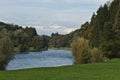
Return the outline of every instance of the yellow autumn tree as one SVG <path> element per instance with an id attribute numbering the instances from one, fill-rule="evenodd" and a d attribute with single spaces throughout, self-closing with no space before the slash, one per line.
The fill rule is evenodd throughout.
<path id="1" fill-rule="evenodd" d="M 90 61 L 91 56 L 90 52 L 89 48 L 90 50 L 89 45 L 89 41 L 83 38 L 78 38 L 72 42 L 71 46 L 74 59 L 74 63 L 76 64 L 89 63 Z"/>

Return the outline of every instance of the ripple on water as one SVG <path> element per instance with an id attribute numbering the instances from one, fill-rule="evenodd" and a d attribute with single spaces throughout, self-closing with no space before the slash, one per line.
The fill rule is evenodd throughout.
<path id="1" fill-rule="evenodd" d="M 48 51 L 36 52 L 31 52 L 24 54 L 15 54 L 14 59 L 9 62 L 7 67 L 5 68 L 8 70 L 12 70 L 23 69 L 30 68 L 45 67 L 56 67 L 60 66 L 71 65 L 73 64 L 73 60 L 72 56 L 71 51 L 67 50 L 55 50 L 49 49 Z"/>

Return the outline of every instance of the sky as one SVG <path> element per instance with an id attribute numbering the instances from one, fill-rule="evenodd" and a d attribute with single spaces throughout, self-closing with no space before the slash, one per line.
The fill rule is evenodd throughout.
<path id="1" fill-rule="evenodd" d="M 27 26 L 35 27 L 39 35 L 44 35 L 42 34 L 51 35 L 52 32 L 58 32 L 61 34 L 67 34 L 76 29 L 79 29 L 81 25 L 85 23 L 86 21 L 90 21 L 91 15 L 92 17 L 93 12 L 96 12 L 99 7 L 104 4 L 110 0 L 1 0 L 0 3 L 0 21 L 6 22 L 8 23 L 17 24 L 24 27 Z"/>

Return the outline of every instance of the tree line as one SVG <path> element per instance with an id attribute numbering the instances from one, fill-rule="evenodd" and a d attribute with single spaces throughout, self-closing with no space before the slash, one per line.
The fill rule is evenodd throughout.
<path id="1" fill-rule="evenodd" d="M 78 41 L 73 41 L 72 46 L 72 50 L 74 55 L 75 61 L 75 63 L 81 63 L 96 62 L 103 61 L 104 58 L 105 59 L 120 58 L 120 0 L 114 0 L 110 5 L 109 2 L 99 8 L 95 14 L 94 12 L 91 18 L 91 21 L 89 22 L 84 23 L 79 30 L 78 35 L 82 38 L 78 39 L 79 38 L 75 39 Z M 102 57 L 103 59 L 101 59 L 101 55 Z M 83 38 L 85 39 L 80 39 Z M 94 57 L 94 61 L 93 59 Z M 87 40 L 89 41 L 86 41 Z"/>

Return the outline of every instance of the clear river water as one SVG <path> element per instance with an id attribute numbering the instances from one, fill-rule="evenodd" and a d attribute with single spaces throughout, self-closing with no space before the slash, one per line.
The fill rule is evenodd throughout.
<path id="1" fill-rule="evenodd" d="M 39 52 L 31 52 L 25 53 L 15 54 L 13 59 L 9 62 L 6 68 L 8 70 L 13 70 L 24 69 L 31 68 L 46 67 L 55 67 L 68 65 L 72 65 L 73 63 L 73 59 L 71 51 L 67 50 L 60 50 L 48 49 L 50 50 Z"/>

